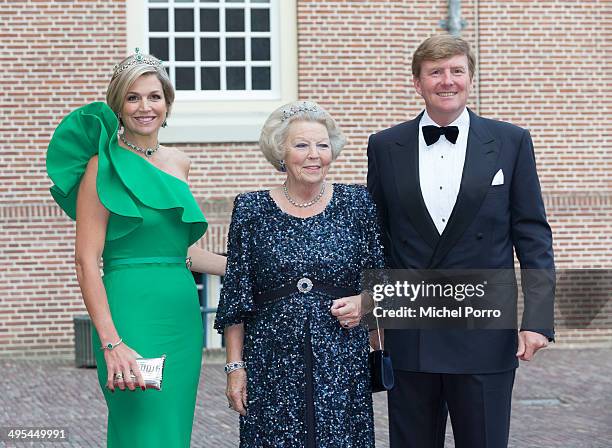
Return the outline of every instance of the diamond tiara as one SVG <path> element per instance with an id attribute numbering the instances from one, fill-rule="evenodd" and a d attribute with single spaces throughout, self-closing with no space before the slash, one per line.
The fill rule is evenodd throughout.
<path id="1" fill-rule="evenodd" d="M 116 64 L 114 67 L 113 74 L 112 78 L 114 78 L 125 70 L 133 65 L 138 64 L 144 64 L 156 67 L 162 66 L 162 61 L 153 57 L 147 57 L 143 56 L 140 52 L 140 48 L 136 48 L 136 51 L 132 59 L 128 62 L 122 65 Z"/>
<path id="2" fill-rule="evenodd" d="M 296 106 L 292 106 L 288 109 L 283 110 L 282 113 L 281 120 L 282 122 L 297 114 L 301 112 L 318 112 L 321 110 L 314 104 L 308 104 L 306 101 Z"/>

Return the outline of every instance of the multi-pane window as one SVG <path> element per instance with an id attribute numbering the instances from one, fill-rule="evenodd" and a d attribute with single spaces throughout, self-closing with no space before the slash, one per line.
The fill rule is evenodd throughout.
<path id="1" fill-rule="evenodd" d="M 278 68 L 277 53 L 278 27 L 276 18 L 279 0 L 147 0 L 148 26 L 147 33 L 149 53 L 163 60 L 177 91 L 202 92 L 202 97 L 235 98 L 237 93 L 242 98 L 264 98 L 277 90 Z"/>

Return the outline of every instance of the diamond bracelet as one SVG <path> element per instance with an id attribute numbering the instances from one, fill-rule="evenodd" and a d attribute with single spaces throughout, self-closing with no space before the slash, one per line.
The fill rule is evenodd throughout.
<path id="1" fill-rule="evenodd" d="M 246 362 L 244 361 L 238 361 L 236 362 L 230 362 L 226 364 L 225 363 L 224 370 L 227 375 L 228 374 L 236 370 L 246 368 Z"/>

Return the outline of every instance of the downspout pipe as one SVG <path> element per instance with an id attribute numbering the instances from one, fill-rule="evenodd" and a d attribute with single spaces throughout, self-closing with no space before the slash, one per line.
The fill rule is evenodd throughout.
<path id="1" fill-rule="evenodd" d="M 461 0 L 448 0 L 448 16 L 446 20 L 441 20 L 440 23 L 441 28 L 445 29 L 452 35 L 460 37 L 462 30 L 467 26 L 467 22 L 461 18 Z M 480 19 L 479 12 L 479 0 L 475 0 L 474 7 L 475 11 L 475 33 L 476 47 L 475 51 L 476 61 L 476 68 L 477 68 L 475 76 L 476 80 L 476 109 L 477 113 L 480 113 L 481 106 L 480 83 L 480 79 L 478 70 L 480 66 L 480 46 L 479 23 Z"/>
<path id="2" fill-rule="evenodd" d="M 448 15 L 446 20 L 440 21 L 440 26 L 445 29 L 451 34 L 455 36 L 460 36 L 462 30 L 466 27 L 466 22 L 461 19 L 461 0 L 448 0 Z"/>

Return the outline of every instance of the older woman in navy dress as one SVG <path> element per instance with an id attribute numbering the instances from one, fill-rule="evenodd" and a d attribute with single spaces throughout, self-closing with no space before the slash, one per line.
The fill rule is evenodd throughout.
<path id="1" fill-rule="evenodd" d="M 272 190 L 246 193 L 236 197 L 229 234 L 227 268 L 215 326 L 226 338 L 229 406 L 240 413 L 240 448 L 284 447 L 331 448 L 368 448 L 374 446 L 373 414 L 367 357 L 369 349 L 367 329 L 359 323 L 365 310 L 360 297 L 362 270 L 384 266 L 375 209 L 366 188 L 354 185 L 328 184 L 325 180 L 328 169 L 344 145 L 345 139 L 329 114 L 314 102 L 297 102 L 281 107 L 270 115 L 262 132 L 260 146 L 266 157 L 278 170 L 288 174 L 284 184 Z"/>

